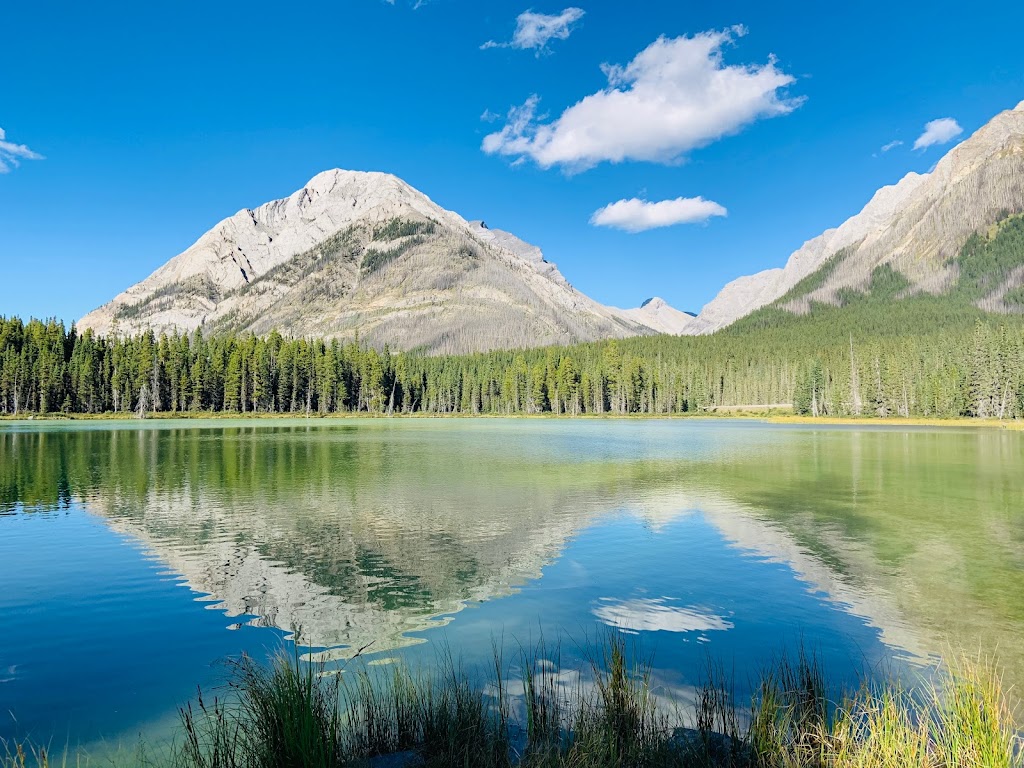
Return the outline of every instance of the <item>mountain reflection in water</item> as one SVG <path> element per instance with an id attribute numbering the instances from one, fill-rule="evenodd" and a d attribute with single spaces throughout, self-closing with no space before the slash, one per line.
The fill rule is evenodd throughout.
<path id="1" fill-rule="evenodd" d="M 348 420 L 318 421 L 0 427 L 0 514 L 22 515 L 80 505 L 134 541 L 236 622 L 301 632 L 299 640 L 341 659 L 368 645 L 374 654 L 387 654 L 423 641 L 469 606 L 510 594 L 537 579 L 583 531 L 612 515 L 633 516 L 654 533 L 696 514 L 736 549 L 764 561 L 784 563 L 810 589 L 876 628 L 885 643 L 909 659 L 935 657 L 950 645 L 999 651 L 1011 682 L 1024 683 L 1024 475 L 1024 435 L 996 431 L 853 428 L 798 429 L 746 423 L 710 422 Z M 585 608 L 597 621 L 624 631 L 711 634 L 730 631 L 736 619 L 702 603 L 699 594 L 604 595 Z M 643 573 L 646 562 L 625 565 Z"/>

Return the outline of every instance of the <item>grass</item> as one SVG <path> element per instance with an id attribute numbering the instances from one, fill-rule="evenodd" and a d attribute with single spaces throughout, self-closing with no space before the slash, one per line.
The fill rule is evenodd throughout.
<path id="1" fill-rule="evenodd" d="M 831 697 L 819 659 L 804 651 L 777 659 L 765 671 L 750 702 L 736 703 L 727 674 L 711 664 L 690 708 L 654 695 L 648 663 L 637 663 L 621 635 L 610 635 L 584 673 L 568 676 L 540 645 L 507 667 L 496 649 L 490 682 L 482 687 L 450 656 L 443 658 L 438 672 L 426 676 L 399 665 L 382 675 L 364 670 L 331 674 L 321 664 L 282 654 L 268 666 L 244 656 L 234 663 L 228 696 L 208 702 L 203 696 L 180 710 L 181 731 L 168 764 L 176 768 L 336 768 L 343 766 L 397 766 L 507 768 L 617 768 L 655 766 L 686 768 L 1023 768 L 1020 728 L 994 662 L 962 658 L 911 689 L 892 680 L 864 686 L 849 696 Z M 16 744 L 0 760 L 2 768 L 39 768 L 89 764 L 66 754 L 60 760 Z"/>
<path id="2" fill-rule="evenodd" d="M 183 742 L 175 757 L 175 763 L 184 766 L 306 766 L 313 768 L 345 765 L 349 762 L 341 711 L 339 705 L 339 678 L 324 680 L 321 669 L 294 658 L 280 657 L 270 667 L 262 667 L 244 655 L 234 666 L 232 686 L 237 695 L 229 704 L 216 700 L 208 704 L 200 694 L 195 708 L 190 704 L 181 710 Z"/>
<path id="3" fill-rule="evenodd" d="M 92 758 L 83 750 L 66 747 L 58 750 L 15 742 L 7 743 L 0 739 L 0 768 L 158 768 L 166 764 L 148 755 L 143 744 L 133 748 L 119 747 L 101 760 Z"/>
<path id="4" fill-rule="evenodd" d="M 776 413 L 763 416 L 764 420 L 773 423 L 784 423 L 814 425 L 863 425 L 904 427 L 911 426 L 942 427 L 997 428 L 1018 431 L 1024 430 L 1024 421 L 1011 419 L 961 417 L 955 418 L 889 416 L 884 418 L 869 415 L 857 416 L 808 416 L 792 414 L 780 414 Z"/>
<path id="5" fill-rule="evenodd" d="M 707 420 L 711 419 L 734 420 L 759 420 L 771 423 L 803 424 L 866 425 L 900 427 L 915 426 L 940 427 L 978 427 L 1007 429 L 1013 431 L 1024 431 L 1024 420 L 972 418 L 907 417 L 891 416 L 883 418 L 871 415 L 853 416 L 809 416 L 799 415 L 777 408 L 750 405 L 723 407 L 700 412 L 659 414 L 584 414 L 578 415 L 545 413 L 535 414 L 488 414 L 416 412 L 391 414 L 365 411 L 322 414 L 317 412 L 268 412 L 248 413 L 217 411 L 150 412 L 145 420 L 169 421 L 184 420 L 240 420 L 255 421 L 307 419 L 330 420 L 386 418 L 415 419 L 485 419 L 550 420 Z M 141 421 L 134 413 L 114 412 L 91 414 L 78 413 L 70 414 L 56 412 L 46 414 L 24 413 L 18 415 L 0 414 L 0 422 L 33 420 L 42 422 L 63 421 Z"/>

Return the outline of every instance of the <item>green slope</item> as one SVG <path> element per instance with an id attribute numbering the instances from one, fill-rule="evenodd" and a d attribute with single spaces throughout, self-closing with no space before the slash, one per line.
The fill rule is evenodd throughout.
<path id="1" fill-rule="evenodd" d="M 1003 314 L 1012 315 L 1024 312 L 1024 216 L 1004 214 L 988 231 L 975 233 L 967 241 L 954 261 L 959 276 L 949 292 L 937 295 L 914 293 L 907 278 L 886 263 L 872 271 L 870 283 L 862 290 L 840 289 L 835 304 L 812 303 L 810 312 L 800 315 L 784 309 L 790 302 L 808 296 L 822 285 L 848 255 L 846 251 L 839 251 L 816 271 L 802 280 L 781 298 L 747 316 L 720 332 L 726 335 L 743 335 L 767 329 L 788 329 L 792 334 L 809 333 L 815 336 L 851 333 L 856 336 L 881 337 L 930 334 L 935 332 L 971 329 L 979 320 L 996 319 L 978 305 L 982 300 L 995 294 L 1010 280 L 1012 284 L 999 303 Z M 1017 324 L 1012 317 L 995 321 Z"/>

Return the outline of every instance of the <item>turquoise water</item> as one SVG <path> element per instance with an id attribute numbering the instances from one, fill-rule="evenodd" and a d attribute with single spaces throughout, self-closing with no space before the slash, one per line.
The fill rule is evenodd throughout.
<path id="1" fill-rule="evenodd" d="M 519 645 L 558 644 L 563 666 L 581 666 L 604 632 L 625 632 L 654 664 L 657 690 L 685 702 L 712 656 L 733 670 L 738 694 L 775 653 L 802 643 L 819 653 L 834 683 L 853 685 L 864 669 L 909 669 L 955 647 L 999 649 L 1011 681 L 1024 681 L 1024 434 L 990 430 L 800 428 L 725 421 L 487 420 L 3 423 L 0 431 L 0 737 L 100 747 L 161 739 L 173 731 L 177 711 L 198 689 L 223 685 L 226 660 L 244 651 L 262 659 L 293 642 L 336 665 L 405 661 L 429 667 L 444 653 L 484 667 L 497 641 L 512 666 Z"/>

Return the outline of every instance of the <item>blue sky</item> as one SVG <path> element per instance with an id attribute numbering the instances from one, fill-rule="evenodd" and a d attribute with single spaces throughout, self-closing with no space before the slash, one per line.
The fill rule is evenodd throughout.
<path id="1" fill-rule="evenodd" d="M 394 172 L 446 207 L 539 244 L 575 286 L 603 303 L 632 307 L 653 294 L 694 312 L 737 275 L 779 265 L 801 243 L 858 211 L 876 189 L 911 171 L 927 171 L 951 145 L 1024 98 L 1024 67 L 1019 56 L 1024 5 L 1017 3 L 837 3 L 541 2 L 471 2 L 467 0 L 337 0 L 331 3 L 201 3 L 185 0 L 174 3 L 17 3 L 4 8 L 0 54 L 0 254 L 0 313 L 75 319 L 146 275 L 235 211 L 288 195 L 321 170 L 335 167 Z M 937 143 L 913 149 L 929 122 L 949 118 L 928 133 Z"/>

